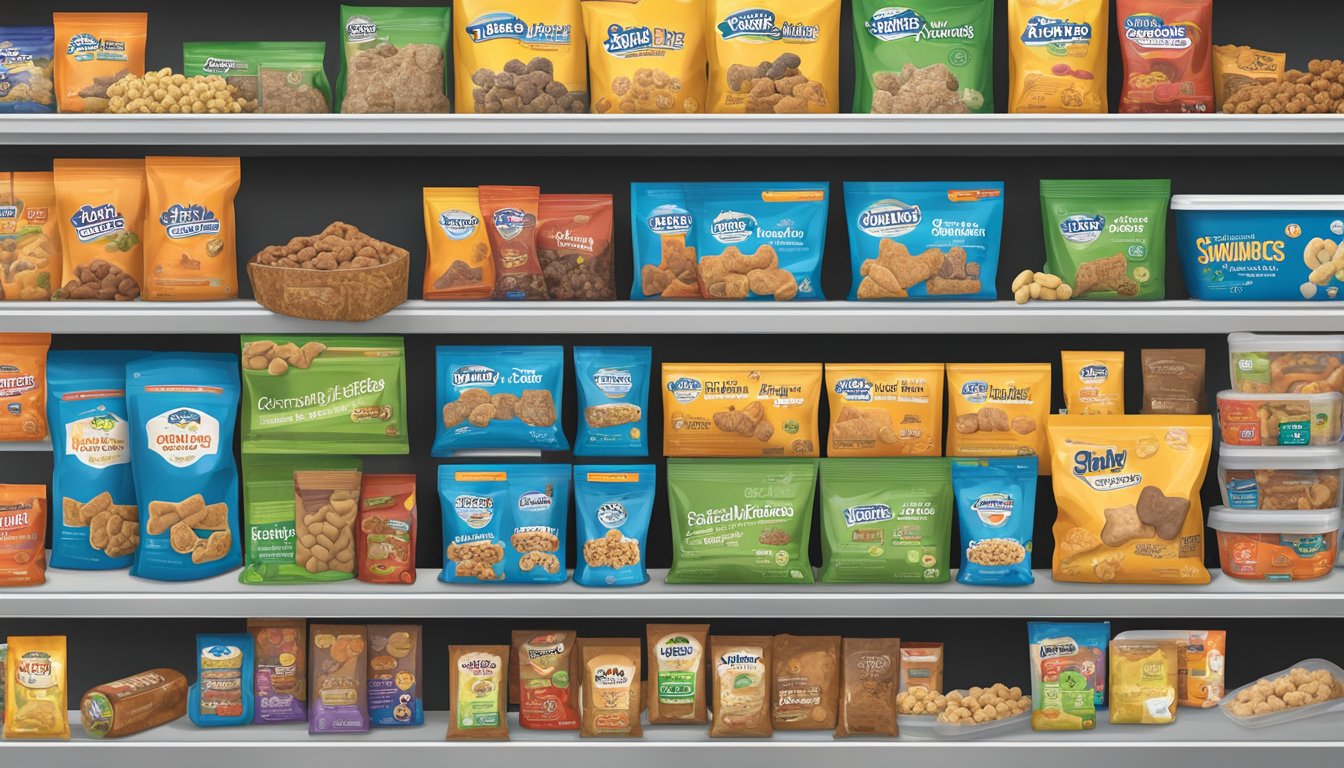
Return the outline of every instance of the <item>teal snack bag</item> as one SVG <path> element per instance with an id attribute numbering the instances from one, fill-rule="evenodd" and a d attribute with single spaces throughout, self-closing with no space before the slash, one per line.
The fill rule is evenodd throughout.
<path id="1" fill-rule="evenodd" d="M 130 574 L 160 581 L 196 580 L 225 573 L 241 566 L 238 472 L 233 455 L 239 392 L 238 358 L 231 354 L 183 353 L 156 353 L 126 364 L 125 385 L 128 408 L 132 468 L 139 511 L 140 541 Z"/>
<path id="2" fill-rule="evenodd" d="M 904 0 L 899 6 L 880 0 L 854 0 L 853 13 L 856 82 L 853 113 L 908 113 L 949 114 L 994 112 L 992 71 L 994 0 Z"/>
<path id="3" fill-rule="evenodd" d="M 950 580 L 950 539 L 953 516 L 953 495 L 948 460 L 941 458 L 901 458 L 893 459 L 824 459 L 821 464 L 822 582 L 867 583 L 942 583 Z"/>
<path id="4" fill-rule="evenodd" d="M 958 516 L 962 557 L 956 580 L 960 583 L 1003 586 L 1031 585 L 1034 579 L 1031 567 L 1031 559 L 1038 463 L 1037 456 L 977 459 L 951 458 L 951 472 Z"/>
<path id="5" fill-rule="evenodd" d="M 235 726 L 252 724 L 254 709 L 254 641 L 250 633 L 234 634 L 198 634 L 196 640 L 196 682 L 189 687 L 187 710 L 190 720 L 198 727 Z"/>
<path id="6" fill-rule="evenodd" d="M 183 44 L 183 73 L 187 76 L 218 75 L 239 89 L 239 97 L 250 103 L 244 110 L 265 113 L 329 113 L 331 109 L 331 89 L 324 70 L 325 42 L 188 42 Z"/>
<path id="7" fill-rule="evenodd" d="M 580 415 L 574 449 L 575 456 L 647 456 L 648 415 L 647 411 L 652 363 L 651 347 L 574 347 L 573 356 Z"/>
<path id="8" fill-rule="evenodd" d="M 334 111 L 344 113 L 446 113 L 452 110 L 447 94 L 451 68 L 448 58 L 448 40 L 452 30 L 450 7 L 406 7 L 374 6 L 362 7 L 342 5 L 340 9 L 340 37 L 342 45 Z"/>
<path id="9" fill-rule="evenodd" d="M 657 466 L 642 465 L 575 465 L 574 476 L 578 560 L 574 575 L 575 583 L 590 587 L 631 586 L 647 583 L 646 544 L 656 490 Z"/>
<path id="10" fill-rule="evenodd" d="M 1104 300 L 1113 299 L 1159 300 L 1165 297 L 1166 220 L 1170 193 L 1170 180 L 1041 180 L 1041 206 L 1046 252 L 1045 272 L 1059 277 L 1072 288 L 1072 299 Z"/>
<path id="11" fill-rule="evenodd" d="M 631 183 L 631 228 L 635 275 L 631 295 L 632 300 L 657 299 L 702 299 L 697 267 L 693 228 L 694 218 L 688 207 L 685 184 L 679 182 L 651 183 Z"/>
<path id="12" fill-rule="evenodd" d="M 503 581 L 529 583 L 559 583 L 568 578 L 565 563 L 570 471 L 568 464 L 529 464 L 525 465 L 440 465 L 438 476 L 445 546 L 444 566 L 439 580 L 450 583 Z"/>
<path id="13" fill-rule="evenodd" d="M 814 576 L 807 556 L 818 464 L 816 459 L 668 460 L 668 491 L 673 537 L 673 561 L 667 577 L 667 583 L 813 583 Z"/>
<path id="14" fill-rule="evenodd" d="M 552 451 L 568 450 L 569 444 L 560 423 L 564 376 L 564 348 L 560 346 L 441 346 L 436 348 L 436 398 L 438 418 L 431 454 L 437 457 L 449 457 L 462 450 L 489 449 L 534 449 Z"/>
<path id="15" fill-rule="evenodd" d="M 243 492 L 246 526 L 245 566 L 240 575 L 240 582 L 247 584 L 267 584 L 340 581 L 354 578 L 354 572 L 314 564 L 312 568 L 306 567 L 306 559 L 299 553 L 310 551 L 314 545 L 321 545 L 333 555 L 337 549 L 349 551 L 354 529 L 344 520 L 334 526 L 321 507 L 309 507 L 302 516 L 297 509 L 296 472 L 321 472 L 354 473 L 357 483 L 363 461 L 357 458 L 314 456 L 277 457 L 253 455 L 243 457 Z M 320 513 L 324 516 L 309 521 L 301 518 L 314 516 Z"/>
<path id="16" fill-rule="evenodd" d="M 296 454 L 407 454 L 405 357 L 402 338 L 365 336 L 244 336 L 242 340 L 243 425 L 242 433 L 243 453 Z"/>

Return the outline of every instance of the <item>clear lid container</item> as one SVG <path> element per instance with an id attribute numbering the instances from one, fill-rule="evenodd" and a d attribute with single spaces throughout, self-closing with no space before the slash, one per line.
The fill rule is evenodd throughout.
<path id="1" fill-rule="evenodd" d="M 1171 203 L 1171 210 L 1258 211 L 1269 211 L 1344 210 L 1344 196 L 1320 195 L 1196 195 L 1182 194 L 1172 196 Z"/>
<path id="2" fill-rule="evenodd" d="M 951 738 L 976 739 L 989 737 L 1005 731 L 1018 729 L 1030 725 L 1032 711 L 1030 706 L 1027 710 L 1009 717 L 982 723 L 965 725 L 948 723 L 944 722 L 940 719 L 935 719 L 934 730 L 938 735 Z M 957 693 L 968 694 L 968 689 L 958 689 Z M 1029 700 L 1029 694 L 1023 697 Z"/>
<path id="3" fill-rule="evenodd" d="M 1344 710 L 1344 698 L 1339 698 L 1306 706 L 1287 709 L 1261 715 L 1239 716 L 1233 714 L 1233 709 L 1241 692 L 1251 688 L 1261 680 L 1269 681 L 1290 673 L 1294 668 L 1302 668 L 1311 671 L 1326 670 L 1338 681 L 1344 681 L 1344 669 L 1327 660 L 1314 658 L 1302 661 L 1290 667 L 1268 675 L 1229 692 L 1219 705 L 1220 710 L 1234 722 L 1241 726 L 1249 728 L 1267 727 Z"/>
<path id="4" fill-rule="evenodd" d="M 1318 510 L 1270 510 L 1236 509 L 1220 505 L 1209 509 L 1208 526 L 1218 531 L 1230 533 L 1275 534 L 1293 534 L 1310 535 L 1338 531 L 1341 521 L 1341 510 L 1337 508 Z"/>
<path id="5" fill-rule="evenodd" d="M 1243 332 L 1235 332 L 1228 335 L 1229 352 L 1233 354 L 1251 352 L 1292 352 L 1296 351 L 1315 352 L 1344 352 L 1344 335 L 1314 334 L 1262 334 Z"/>
<path id="6" fill-rule="evenodd" d="M 1244 446 L 1222 445 L 1219 450 L 1219 470 L 1233 469 L 1244 470 L 1269 469 L 1290 470 L 1344 470 L 1344 445 L 1318 446 Z"/>

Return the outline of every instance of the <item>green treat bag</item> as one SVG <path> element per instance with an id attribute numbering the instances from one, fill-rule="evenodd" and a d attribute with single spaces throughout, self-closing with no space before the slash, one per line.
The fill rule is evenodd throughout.
<path id="1" fill-rule="evenodd" d="M 853 21 L 856 79 L 853 113 L 912 113 L 935 114 L 994 113 L 992 72 L 994 0 L 906 0 L 898 6 L 879 0 L 854 0 Z"/>
<path id="2" fill-rule="evenodd" d="M 272 584 L 340 581 L 354 578 L 354 543 L 362 460 L 350 457 L 253 457 L 243 458 L 245 537 L 245 564 L 239 580 L 245 584 Z M 347 502 L 351 484 L 354 488 L 354 515 L 341 515 L 349 510 L 349 503 L 338 509 L 332 505 Z M 305 499 L 303 512 L 298 511 L 300 499 Z"/>
<path id="3" fill-rule="evenodd" d="M 955 513 L 949 460 L 942 458 L 899 458 L 891 459 L 824 459 L 821 464 L 822 582 L 871 583 L 944 583 L 950 579 L 950 539 Z"/>
<path id="4" fill-rule="evenodd" d="M 383 454 L 407 454 L 405 355 L 401 337 L 341 336 L 250 336 L 242 336 L 242 453 L 352 455 Z"/>
<path id="5" fill-rule="evenodd" d="M 265 113 L 293 113 L 318 114 L 331 112 L 331 89 L 324 70 L 325 42 L 188 42 L 183 45 L 184 74 L 188 76 L 205 75 L 220 75 L 239 89 L 239 96 L 247 100 L 249 107 L 245 110 Z"/>
<path id="6" fill-rule="evenodd" d="M 452 109 L 447 94 L 451 70 L 448 57 L 448 42 L 451 32 L 450 7 L 359 7 L 342 5 L 340 9 L 342 53 L 336 88 L 336 113 L 449 113 Z"/>
<path id="7" fill-rule="evenodd" d="M 1072 288 L 1072 299 L 1105 300 L 1162 300 L 1165 295 L 1166 220 L 1170 194 L 1170 179 L 1152 180 L 1042 180 L 1040 186 L 1041 206 L 1046 252 L 1045 272 L 1058 276 Z"/>
<path id="8" fill-rule="evenodd" d="M 667 576 L 667 583 L 813 583 L 814 579 L 808 553 L 817 466 L 816 459 L 724 459 L 704 460 L 668 459 L 668 489 L 673 538 L 673 562 Z"/>

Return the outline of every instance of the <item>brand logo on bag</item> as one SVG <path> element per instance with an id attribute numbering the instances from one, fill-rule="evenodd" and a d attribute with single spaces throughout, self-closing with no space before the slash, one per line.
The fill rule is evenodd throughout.
<path id="1" fill-rule="evenodd" d="M 1075 243 L 1090 243 L 1096 241 L 1105 228 L 1105 217 L 1099 214 L 1095 215 L 1076 214 L 1064 218 L 1059 225 L 1060 231 L 1065 240 Z"/>
<path id="2" fill-rule="evenodd" d="M 593 374 L 592 379 L 594 385 L 605 395 L 612 398 L 622 397 L 630 392 L 633 387 L 633 375 L 629 370 L 617 368 L 602 368 Z"/>
<path id="3" fill-rule="evenodd" d="M 690 231 L 693 221 L 691 214 L 684 209 L 674 205 L 669 204 L 656 207 L 645 222 L 649 230 L 658 234 L 685 234 Z"/>
<path id="4" fill-rule="evenodd" d="M 54 668 L 50 655 L 46 652 L 32 651 L 22 655 L 17 659 L 16 670 L 16 682 L 24 688 L 35 689 L 45 689 L 55 687 L 56 683 Z"/>
<path id="5" fill-rule="evenodd" d="M 476 385 L 489 387 L 499 383 L 499 373 L 495 370 L 486 366 L 474 365 L 468 365 L 459 368 L 452 372 L 451 379 L 453 387 L 467 387 Z"/>
<path id="6" fill-rule="evenodd" d="M 976 380 L 964 383 L 961 388 L 961 395 L 967 402 L 976 403 L 982 403 L 986 401 L 989 390 L 988 382 L 981 380 Z"/>
<path id="7" fill-rule="evenodd" d="M 859 214 L 857 223 L 860 230 L 873 237 L 895 237 L 907 234 L 917 228 L 922 220 L 922 211 L 918 205 L 910 205 L 894 200 L 883 200 L 869 206 Z"/>
<path id="8" fill-rule="evenodd" d="M 175 468 L 187 467 L 208 456 L 218 454 L 220 429 L 218 420 L 207 413 L 189 408 L 181 408 L 159 414 L 146 422 L 145 429 L 149 447 Z"/>
<path id="9" fill-rule="evenodd" d="M 624 27 L 618 24 L 611 24 L 607 30 L 607 36 L 603 43 L 605 51 L 610 55 L 623 58 L 633 55 L 649 55 L 661 51 L 678 51 L 683 49 L 685 44 L 685 33 L 658 27 Z"/>
<path id="10" fill-rule="evenodd" d="M 721 243 L 730 244 L 743 242 L 753 235 L 757 225 L 756 219 L 749 214 L 732 211 L 725 211 L 720 213 L 715 217 L 710 226 L 710 234 Z"/>
<path id="11" fill-rule="evenodd" d="M 246 70 L 248 66 L 247 63 L 231 59 L 208 57 L 203 64 L 201 68 L 205 73 L 220 74 L 226 74 L 230 72 Z"/>
<path id="12" fill-rule="evenodd" d="M 1101 383 L 1106 381 L 1109 377 L 1108 367 L 1103 364 L 1094 364 L 1085 366 L 1080 369 L 1079 376 L 1080 381 L 1087 383 Z"/>
<path id="13" fill-rule="evenodd" d="M 834 386 L 835 393 L 847 401 L 854 402 L 871 402 L 873 386 L 870 381 L 863 377 L 852 377 L 842 379 L 836 382 Z"/>
<path id="14" fill-rule="evenodd" d="M 594 684 L 600 687 L 628 687 L 632 681 L 632 669 L 622 666 L 613 666 L 595 670 L 593 678 Z"/>
<path id="15" fill-rule="evenodd" d="M 461 494 L 454 499 L 454 510 L 457 516 L 472 529 L 480 529 L 489 523 L 493 517 L 493 506 L 494 502 L 492 497 L 467 494 Z"/>
<path id="16" fill-rule="evenodd" d="M 628 518 L 628 512 L 624 505 L 617 501 L 610 501 L 600 505 L 597 510 L 597 517 L 600 523 L 605 527 L 609 529 L 617 528 L 624 524 Z"/>
<path id="17" fill-rule="evenodd" d="M 1070 638 L 1063 638 L 1044 641 L 1038 645 L 1038 656 L 1042 659 L 1046 659 L 1060 657 L 1072 656 L 1078 653 L 1078 644 Z"/>
<path id="18" fill-rule="evenodd" d="M 1072 474 L 1097 491 L 1108 491 L 1136 486 L 1142 482 L 1142 474 L 1138 472 L 1125 472 L 1128 451 L 1109 447 L 1102 450 L 1080 449 L 1075 452 Z"/>
<path id="19" fill-rule="evenodd" d="M 19 210 L 17 205 L 0 205 L 0 219 L 14 219 L 18 217 Z"/>
<path id="20" fill-rule="evenodd" d="M 1182 50 L 1190 48 L 1193 44 L 1190 28 L 1194 25 L 1187 23 L 1177 23 L 1169 25 L 1160 17 L 1153 14 L 1135 14 L 1124 20 L 1124 37 L 1141 48 L 1160 50 Z"/>
<path id="21" fill-rule="evenodd" d="M 446 236 L 455 241 L 460 241 L 474 234 L 480 223 L 479 217 L 465 211 L 454 209 L 439 213 L 438 223 Z"/>
<path id="22" fill-rule="evenodd" d="M 506 240 L 510 240 L 518 236 L 530 223 L 534 223 L 535 220 L 523 211 L 516 208 L 504 208 L 495 212 L 493 216 L 493 224 L 500 235 Z"/>
<path id="23" fill-rule="evenodd" d="M 106 235 L 125 230 L 126 222 L 113 203 L 105 203 L 95 206 L 86 204 L 82 206 L 69 218 L 79 242 L 90 242 Z"/>
<path id="24" fill-rule="evenodd" d="M 15 397 L 33 389 L 37 383 L 36 377 L 32 374 L 23 373 L 14 365 L 0 365 L 0 398 L 10 398 Z"/>
<path id="25" fill-rule="evenodd" d="M 90 34 L 84 33 L 78 33 L 72 36 L 67 46 L 67 55 L 85 54 L 96 51 L 101 47 L 98 38 Z"/>
<path id="26" fill-rule="evenodd" d="M 865 27 L 872 36 L 882 41 L 892 41 L 906 38 L 917 37 L 924 27 L 926 21 L 920 14 L 911 9 L 903 7 L 887 7 L 876 11 L 865 23 Z"/>
<path id="27" fill-rule="evenodd" d="M 221 230 L 221 222 L 217 220 L 214 213 L 203 206 L 196 204 L 185 206 L 174 204 L 159 216 L 159 223 L 165 228 L 167 236 L 171 239 L 183 239 L 203 235 L 218 235 Z"/>
<path id="28" fill-rule="evenodd" d="M 1090 43 L 1092 36 L 1092 28 L 1089 23 L 1072 21 L 1038 15 L 1030 18 L 1020 38 L 1023 43 L 1029 46 L 1061 45 Z"/>
<path id="29" fill-rule="evenodd" d="M 363 43 L 372 41 L 376 38 L 378 30 L 377 24 L 368 16 L 356 15 L 347 20 L 345 28 L 346 41 L 350 43 Z"/>
<path id="30" fill-rule="evenodd" d="M 539 23 L 529 24 L 512 13 L 502 12 L 495 12 L 478 16 L 465 27 L 474 44 L 496 39 L 513 39 L 524 43 L 543 44 L 569 44 L 571 40 L 571 25 L 567 24 L 560 25 Z"/>
<path id="31" fill-rule="evenodd" d="M 689 377 L 680 377 L 666 384 L 668 390 L 679 404 L 687 404 L 694 401 L 700 397 L 702 390 L 702 385 L 700 381 Z"/>
<path id="32" fill-rule="evenodd" d="M 553 505 L 553 499 L 551 495 L 540 491 L 531 491 L 522 494 L 518 499 L 517 506 L 519 512 L 528 513 L 544 513 L 549 511 Z"/>
<path id="33" fill-rule="evenodd" d="M 1200 264 L 1207 264 L 1215 262 L 1237 262 L 1260 261 L 1283 262 L 1286 257 L 1285 249 L 1287 244 L 1281 240 L 1256 240 L 1253 235 L 1234 235 L 1215 237 L 1202 236 L 1195 239 L 1194 243 L 1199 255 L 1196 260 Z"/>
<path id="34" fill-rule="evenodd" d="M 0 48 L 0 65 L 9 66 L 24 64 L 32 61 L 34 56 L 16 47 Z"/>
<path id="35" fill-rule="evenodd" d="M 1014 503 L 1010 495 L 1002 493 L 985 493 L 969 505 L 982 522 L 992 527 L 1002 526 L 1012 515 Z"/>
<path id="36" fill-rule="evenodd" d="M 738 11 L 725 17 L 716 27 L 722 39 L 726 40 L 742 38 L 748 41 L 763 42 L 772 41 L 815 42 L 819 37 L 819 27 L 815 25 L 804 25 L 784 21 L 777 24 L 775 13 L 766 9 L 752 8 Z"/>
<path id="37" fill-rule="evenodd" d="M 890 507 L 884 504 L 874 504 L 846 508 L 842 511 L 847 527 L 851 528 L 857 525 L 893 520 L 893 513 Z"/>

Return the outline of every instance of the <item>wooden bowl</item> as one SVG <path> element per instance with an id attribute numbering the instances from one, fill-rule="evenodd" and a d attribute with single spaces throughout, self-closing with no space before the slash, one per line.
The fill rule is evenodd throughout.
<path id="1" fill-rule="evenodd" d="M 278 267 L 251 262 L 246 265 L 256 301 L 275 313 L 310 320 L 363 322 L 381 316 L 407 300 L 409 280 L 409 258 L 400 258 L 385 264 L 355 269 L 325 270 Z"/>

